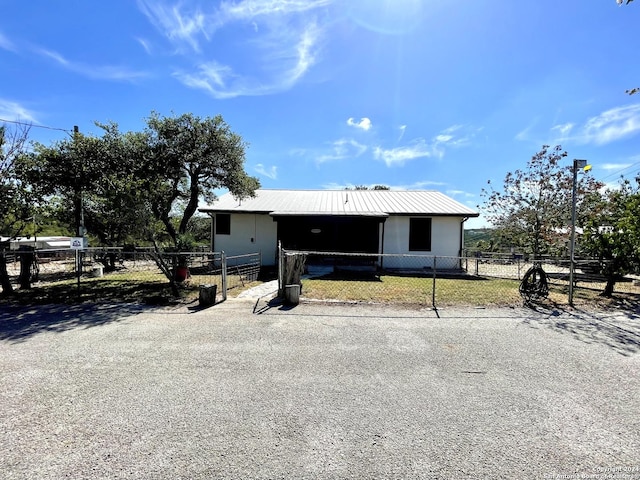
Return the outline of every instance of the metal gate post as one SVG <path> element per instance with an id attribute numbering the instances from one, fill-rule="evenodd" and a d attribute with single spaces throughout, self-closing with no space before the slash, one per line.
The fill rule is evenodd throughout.
<path id="1" fill-rule="evenodd" d="M 227 298 L 227 261 L 225 251 L 221 251 L 221 266 L 222 288 L 222 298 L 225 302 Z"/>
<path id="2" fill-rule="evenodd" d="M 436 262 L 437 257 L 433 256 L 433 268 L 432 289 L 432 307 L 436 309 Z"/>

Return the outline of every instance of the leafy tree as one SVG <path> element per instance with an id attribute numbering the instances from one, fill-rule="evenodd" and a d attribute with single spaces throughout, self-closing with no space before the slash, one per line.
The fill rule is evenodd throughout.
<path id="1" fill-rule="evenodd" d="M 362 190 L 390 190 L 389 186 L 377 184 L 371 187 L 364 185 L 356 185 L 353 187 L 346 187 L 345 190 L 357 190 L 355 191 Z"/>
<path id="2" fill-rule="evenodd" d="M 179 236 L 187 232 L 189 221 L 195 214 L 201 200 L 212 202 L 215 198 L 215 189 L 225 188 L 238 198 L 253 196 L 255 191 L 260 185 L 257 178 L 248 176 L 244 170 L 245 152 L 246 145 L 240 136 L 232 131 L 220 115 L 202 119 L 191 114 L 169 117 L 163 117 L 154 112 L 148 120 L 146 130 L 148 149 L 143 157 L 144 169 L 143 175 L 150 206 L 155 218 L 162 222 L 170 238 L 176 243 Z M 172 218 L 180 205 L 182 209 L 176 226 Z"/>
<path id="3" fill-rule="evenodd" d="M 102 131 L 102 136 L 85 135 L 76 132 L 73 137 L 59 141 L 50 146 L 36 144 L 33 153 L 25 158 L 19 168 L 41 194 L 58 200 L 58 216 L 79 231 L 82 224 L 104 245 L 117 245 L 127 242 L 138 242 L 142 239 L 163 242 L 167 238 L 175 245 L 188 229 L 189 221 L 194 215 L 201 200 L 209 201 L 215 198 L 214 189 L 226 188 L 240 198 L 250 196 L 259 185 L 258 180 L 247 175 L 243 169 L 245 145 L 240 136 L 232 132 L 221 117 L 201 119 L 190 114 L 173 117 L 161 117 L 154 113 L 147 121 L 147 128 L 141 132 L 120 132 L 116 123 L 96 124 Z"/>
<path id="4" fill-rule="evenodd" d="M 2 125 L 0 129 L 0 234 L 5 237 L 0 243 L 0 284 L 4 295 L 12 292 L 13 288 L 8 275 L 4 251 L 8 250 L 11 240 L 25 233 L 33 224 L 32 220 L 36 203 L 33 193 L 18 175 L 16 169 L 16 162 L 25 152 L 29 131 L 29 126 L 19 125 L 12 128 Z"/>
<path id="5" fill-rule="evenodd" d="M 150 216 L 141 201 L 134 167 L 136 159 L 134 150 L 131 145 L 136 146 L 135 138 L 119 134 L 116 124 L 100 125 L 104 133 L 102 137 L 74 133 L 73 137 L 63 139 L 50 146 L 35 143 L 33 152 L 22 157 L 17 166 L 23 178 L 27 179 L 40 196 L 46 197 L 55 217 L 67 225 L 67 234 L 70 230 L 79 235 L 83 226 L 103 245 L 118 245 L 132 238 L 147 225 Z"/>
<path id="6" fill-rule="evenodd" d="M 607 282 L 602 295 L 610 297 L 613 293 L 616 281 L 625 274 L 639 271 L 640 267 L 640 188 L 640 176 L 633 185 L 629 180 L 624 180 L 619 189 L 612 189 L 602 192 L 596 191 L 587 196 L 585 202 L 590 208 L 579 217 L 579 224 L 583 227 L 583 232 L 578 241 L 580 253 L 599 260 L 600 273 L 606 276 Z"/>
<path id="7" fill-rule="evenodd" d="M 567 154 L 560 146 L 552 147 L 545 145 L 528 162 L 525 169 L 507 173 L 501 189 L 497 190 L 488 181 L 489 187 L 481 192 L 484 202 L 483 208 L 489 221 L 493 224 L 500 242 L 521 249 L 524 253 L 533 254 L 534 259 L 538 259 L 543 254 L 557 254 L 565 253 L 570 230 L 571 206 L 571 196 L 573 181 L 572 167 L 568 167 L 562 163 Z M 595 191 L 601 186 L 590 175 L 578 178 L 577 192 L 581 195 L 589 191 Z"/>

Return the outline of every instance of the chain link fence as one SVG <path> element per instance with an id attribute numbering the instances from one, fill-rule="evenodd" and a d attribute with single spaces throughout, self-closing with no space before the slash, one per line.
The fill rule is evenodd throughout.
<path id="1" fill-rule="evenodd" d="M 124 250 L 120 248 L 93 248 L 81 250 L 46 250 L 11 252 L 1 252 L 10 282 L 20 295 L 27 295 L 35 301 L 51 301 L 104 300 L 135 301 L 142 300 L 162 302 L 171 297 L 197 297 L 201 286 L 215 286 L 218 301 L 225 300 L 230 291 L 241 288 L 257 281 L 260 273 L 261 257 L 259 253 L 230 257 L 221 252 L 158 252 L 149 248 L 137 248 L 133 250 Z"/>
<path id="2" fill-rule="evenodd" d="M 331 301 L 353 301 L 415 304 L 434 307 L 453 305 L 521 305 L 523 301 L 519 289 L 522 279 L 534 263 L 518 255 L 498 257 L 447 257 L 424 255 L 366 254 L 288 251 L 281 250 L 280 259 L 279 290 L 283 297 L 287 285 L 299 284 L 301 299 Z M 566 303 L 570 274 L 569 261 L 545 259 L 540 262 L 547 275 L 550 289 L 550 298 L 559 303 Z M 596 295 L 604 290 L 606 279 L 600 272 L 600 266 L 592 261 L 577 261 L 573 280 L 575 289 L 589 291 Z M 640 295 L 640 281 L 631 277 L 619 277 L 614 291 L 621 293 Z"/>

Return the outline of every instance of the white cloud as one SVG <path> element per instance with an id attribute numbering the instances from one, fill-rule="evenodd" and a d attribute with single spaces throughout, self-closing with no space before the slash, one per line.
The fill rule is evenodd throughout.
<path id="1" fill-rule="evenodd" d="M 455 132 L 464 128 L 460 125 L 455 125 L 445 129 L 433 137 L 430 143 L 421 138 L 417 139 L 410 145 L 396 147 L 391 149 L 387 149 L 377 146 L 374 150 L 374 159 L 383 160 L 388 167 L 394 166 L 403 165 L 408 161 L 420 158 L 431 157 L 442 158 L 445 153 L 445 149 L 449 147 L 459 147 L 468 144 L 473 135 L 473 133 L 462 136 L 456 136 Z"/>
<path id="2" fill-rule="evenodd" d="M 586 144 L 605 145 L 640 133 L 640 103 L 612 108 L 589 118 L 581 125 L 570 122 L 553 126 L 551 130 L 556 136 L 552 143 L 567 143 Z M 523 134 L 527 133 L 528 140 L 529 129 L 518 134 L 516 138 L 521 140 L 525 139 Z"/>
<path id="3" fill-rule="evenodd" d="M 431 157 L 438 154 L 434 147 L 429 145 L 422 139 L 420 139 L 413 145 L 401 147 L 397 147 L 392 149 L 384 149 L 380 147 L 376 147 L 374 150 L 374 158 L 384 161 L 387 166 L 399 166 L 403 165 L 408 161 L 413 160 L 418 158 Z"/>
<path id="4" fill-rule="evenodd" d="M 282 32 L 276 34 L 279 38 L 273 42 L 267 43 L 277 43 L 278 47 L 272 45 L 270 50 L 261 54 L 259 62 L 264 64 L 261 71 L 258 64 L 254 65 L 260 72 L 253 75 L 242 75 L 236 72 L 231 65 L 222 64 L 214 60 L 200 64 L 197 72 L 191 72 L 180 70 L 174 71 L 174 76 L 185 85 L 189 87 L 203 90 L 213 97 L 219 99 L 232 98 L 240 96 L 255 96 L 271 94 L 287 90 L 294 86 L 316 62 L 318 40 L 321 33 L 316 24 L 310 24 L 300 31 L 289 32 L 289 35 L 300 35 L 296 38 L 290 38 L 286 41 L 282 40 Z"/>
<path id="5" fill-rule="evenodd" d="M 347 125 L 366 131 L 370 130 L 372 126 L 371 120 L 369 118 L 365 117 L 361 118 L 359 122 L 356 122 L 354 118 L 350 117 L 347 121 Z"/>
<path id="6" fill-rule="evenodd" d="M 162 2 L 147 0 L 138 0 L 138 5 L 141 11 L 158 30 L 162 31 L 165 36 L 172 42 L 182 48 L 185 44 L 191 47 L 196 52 L 200 51 L 199 40 L 202 35 L 207 41 L 209 37 L 205 28 L 213 28 L 210 24 L 212 18 L 207 16 L 197 9 L 193 11 L 185 12 L 182 4 L 170 5 Z"/>
<path id="7" fill-rule="evenodd" d="M 361 156 L 368 148 L 368 147 L 352 139 L 341 139 L 333 142 L 331 145 L 331 152 L 320 155 L 315 159 L 319 163 L 323 163 L 329 161 L 343 160 Z"/>
<path id="8" fill-rule="evenodd" d="M 561 136 L 562 137 L 566 137 L 571 131 L 575 125 L 576 124 L 570 123 L 564 123 L 566 124 L 561 124 L 553 126 L 552 130 L 558 131 Z"/>
<path id="9" fill-rule="evenodd" d="M 277 179 L 277 168 L 276 166 L 272 166 L 268 168 L 261 164 L 257 164 L 254 169 L 256 172 L 264 176 L 274 180 Z"/>
<path id="10" fill-rule="evenodd" d="M 188 0 L 178 3 L 167 1 L 138 0 L 139 8 L 148 19 L 169 42 L 176 53 L 181 54 L 190 65 L 174 68 L 173 76 L 189 88 L 200 89 L 215 98 L 221 99 L 242 96 L 268 95 L 288 90 L 300 81 L 317 62 L 324 30 L 318 26 L 314 10 L 328 5 L 335 0 L 260 0 L 222 1 L 218 6 L 196 7 Z M 226 60 L 222 58 L 216 39 L 218 31 L 234 23 L 239 23 L 247 28 L 248 35 L 235 43 L 225 43 Z"/>
<path id="11" fill-rule="evenodd" d="M 43 49 L 37 49 L 36 52 L 52 59 L 60 65 L 69 70 L 89 78 L 101 80 L 130 81 L 135 81 L 148 76 L 145 72 L 131 70 L 127 67 L 105 65 L 101 66 L 89 65 L 68 60 L 62 55 L 54 51 Z"/>
<path id="12" fill-rule="evenodd" d="M 598 168 L 602 169 L 606 171 L 614 171 L 623 170 L 628 168 L 633 165 L 630 163 L 604 163 L 606 164 L 598 165 Z"/>
<path id="13" fill-rule="evenodd" d="M 146 53 L 150 55 L 152 53 L 151 44 L 148 40 L 140 37 L 136 37 L 136 39 L 140 44 L 146 52 Z"/>
<path id="14" fill-rule="evenodd" d="M 400 130 L 400 134 L 397 140 L 398 142 L 401 141 L 404 136 L 407 126 L 408 125 L 401 125 L 401 126 L 397 128 Z"/>
<path id="15" fill-rule="evenodd" d="M 633 104 L 608 110 L 594 117 L 588 119 L 581 133 L 581 139 L 583 143 L 593 143 L 597 145 L 603 145 L 636 134 L 640 131 L 640 104 Z"/>
<path id="16" fill-rule="evenodd" d="M 458 190 L 452 189 L 446 191 L 446 194 L 453 197 L 460 196 L 467 198 L 473 198 L 476 196 L 473 194 L 462 190 Z"/>
<path id="17" fill-rule="evenodd" d="M 34 112 L 16 102 L 0 98 L 0 118 L 15 121 L 22 121 L 34 123 L 38 123 Z"/>
<path id="18" fill-rule="evenodd" d="M 252 19 L 263 15 L 286 14 L 299 13 L 313 10 L 333 3 L 333 0 L 243 0 L 236 3 L 223 1 L 221 5 L 221 10 L 228 18 L 239 19 Z"/>

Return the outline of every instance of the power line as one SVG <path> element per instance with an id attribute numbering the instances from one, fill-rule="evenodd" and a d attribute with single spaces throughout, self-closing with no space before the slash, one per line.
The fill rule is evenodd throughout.
<path id="1" fill-rule="evenodd" d="M 0 122 L 10 123 L 20 125 L 37 128 L 41 128 L 45 129 L 58 131 L 62 131 L 69 134 L 73 132 L 72 131 L 67 129 L 55 127 L 51 127 L 24 122 L 18 121 L 9 120 L 0 118 Z"/>
<path id="2" fill-rule="evenodd" d="M 640 161 L 635 163 L 616 171 L 605 176 L 600 178 L 600 180 L 604 180 L 614 176 L 616 176 L 627 170 L 633 169 L 632 168 L 640 165 Z"/>

